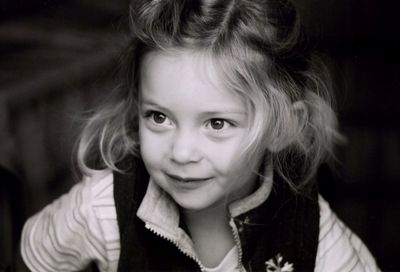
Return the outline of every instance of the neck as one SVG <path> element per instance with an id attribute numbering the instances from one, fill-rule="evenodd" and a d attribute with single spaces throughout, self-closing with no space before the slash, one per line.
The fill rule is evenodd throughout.
<path id="1" fill-rule="evenodd" d="M 198 211 L 182 211 L 183 218 L 189 230 L 197 254 L 202 263 L 207 267 L 214 267 L 218 265 L 224 257 L 235 244 L 229 224 L 229 216 L 225 205 L 220 205 L 206 210 Z"/>
<path id="2" fill-rule="evenodd" d="M 224 204 L 220 204 L 201 210 L 182 210 L 181 213 L 185 222 L 189 228 L 197 229 L 203 226 L 207 229 L 209 229 L 213 226 L 218 226 L 225 223 L 229 221 L 229 217 L 226 205 Z"/>

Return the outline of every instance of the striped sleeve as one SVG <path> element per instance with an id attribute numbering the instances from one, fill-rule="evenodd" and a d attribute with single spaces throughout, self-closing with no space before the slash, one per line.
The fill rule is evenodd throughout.
<path id="1" fill-rule="evenodd" d="M 37 214 L 32 217 L 25 223 L 21 239 L 21 254 L 25 263 L 31 271 L 78 271 L 84 269 L 90 262 L 95 261 L 101 271 L 114 271 L 116 267 L 116 260 L 119 254 L 119 236 L 115 213 L 110 207 L 114 207 L 112 195 L 112 174 L 108 171 L 97 171 L 94 175 L 85 179 L 73 187 L 69 193 L 59 198 Z"/>
<path id="2" fill-rule="evenodd" d="M 331 210 L 328 203 L 321 197 L 319 198 L 320 214 L 320 225 L 319 244 L 317 253 L 316 266 L 315 271 L 320 272 L 332 271 L 349 272 L 363 271 L 370 272 L 380 271 L 373 257 L 367 248 L 357 236 L 341 222 Z"/>

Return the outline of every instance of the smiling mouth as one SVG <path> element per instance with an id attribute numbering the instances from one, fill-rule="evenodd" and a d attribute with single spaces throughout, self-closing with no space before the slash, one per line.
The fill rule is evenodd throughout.
<path id="1" fill-rule="evenodd" d="M 188 177 L 185 178 L 183 177 L 171 174 L 166 174 L 168 177 L 179 182 L 199 182 L 206 181 L 210 179 L 212 178 L 204 178 Z"/>

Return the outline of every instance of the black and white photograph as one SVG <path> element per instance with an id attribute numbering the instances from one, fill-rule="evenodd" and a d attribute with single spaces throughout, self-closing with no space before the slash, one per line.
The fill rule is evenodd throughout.
<path id="1" fill-rule="evenodd" d="M 399 4 L 393 0 L 122 0 L 116 1 L 94 0 L 3 0 L 0 5 L 0 271 L 66 272 L 183 271 L 222 272 L 353 272 L 400 271 L 398 256 L 400 248 L 400 73 Z"/>

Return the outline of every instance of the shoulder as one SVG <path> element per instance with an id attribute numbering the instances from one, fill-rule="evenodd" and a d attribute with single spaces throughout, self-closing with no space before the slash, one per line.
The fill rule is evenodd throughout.
<path id="1" fill-rule="evenodd" d="M 84 198 L 83 202 L 87 202 L 83 205 L 87 206 L 88 212 L 93 218 L 96 222 L 102 229 L 104 235 L 110 233 L 111 230 L 113 234 L 114 233 L 119 231 L 116 229 L 110 229 L 107 227 L 110 221 L 114 222 L 117 219 L 116 214 L 114 196 L 114 176 L 112 170 L 104 170 L 100 171 L 96 171 L 85 177 L 82 183 L 83 188 L 82 193 Z"/>
<path id="2" fill-rule="evenodd" d="M 319 242 L 316 261 L 316 271 L 379 271 L 374 259 L 369 251 L 357 235 L 352 232 L 336 215 L 331 209 L 328 203 L 319 195 L 320 217 L 320 225 Z"/>
<path id="3" fill-rule="evenodd" d="M 113 183 L 114 179 L 113 172 L 107 168 L 106 170 L 96 171 L 91 171 L 88 175 L 84 177 L 81 183 L 82 191 L 90 197 L 86 200 L 89 200 L 92 202 L 91 205 L 95 205 L 107 199 L 113 198 Z"/>
<path id="4" fill-rule="evenodd" d="M 81 181 L 74 185 L 69 192 L 54 202 L 59 202 L 59 208 L 78 209 L 81 214 L 88 220 L 100 219 L 104 217 L 103 213 L 109 213 L 111 209 L 115 209 L 113 194 L 114 185 L 113 184 L 114 179 L 113 172 L 108 169 L 103 170 L 93 170 L 87 175 L 83 177 Z M 68 206 L 63 208 L 63 204 Z"/>

